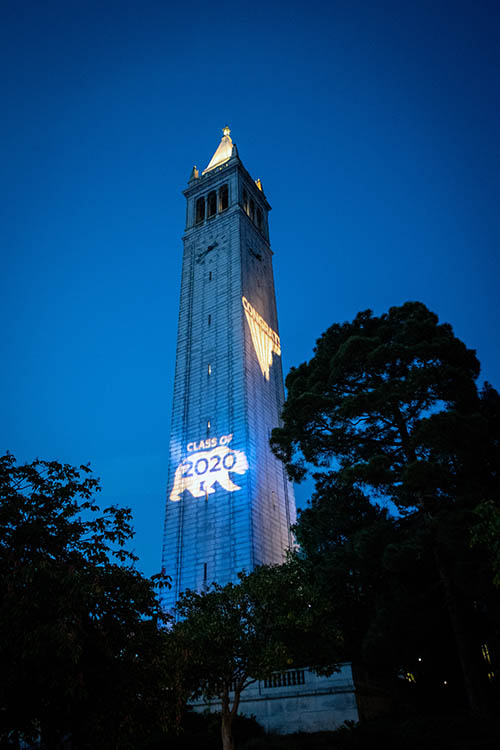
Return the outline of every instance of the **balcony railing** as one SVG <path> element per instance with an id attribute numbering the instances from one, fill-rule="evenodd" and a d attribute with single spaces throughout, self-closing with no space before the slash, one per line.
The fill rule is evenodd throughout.
<path id="1" fill-rule="evenodd" d="M 276 672 L 268 679 L 263 681 L 265 689 L 270 688 L 276 688 L 293 686 L 305 684 L 305 675 L 303 669 L 297 669 L 295 670 L 290 670 L 283 672 Z"/>

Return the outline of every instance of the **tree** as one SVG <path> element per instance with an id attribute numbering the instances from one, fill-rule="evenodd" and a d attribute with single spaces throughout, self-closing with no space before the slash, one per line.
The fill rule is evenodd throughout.
<path id="1" fill-rule="evenodd" d="M 375 502 L 390 503 L 418 532 L 418 543 L 430 550 L 454 634 L 470 708 L 475 715 L 484 712 L 484 693 L 478 665 L 479 647 L 473 636 L 476 560 L 469 547 L 475 508 L 485 499 L 499 503 L 498 454 L 498 395 L 489 385 L 479 394 L 476 383 L 480 367 L 474 352 L 455 337 L 449 324 L 439 324 L 437 317 L 421 303 L 410 302 L 376 318 L 369 310 L 358 314 L 352 323 L 334 324 L 318 340 L 311 360 L 290 371 L 286 381 L 288 395 L 283 413 L 283 426 L 273 431 L 272 448 L 285 463 L 291 477 L 301 480 L 310 464 L 323 470 L 336 488 L 356 490 Z"/>
<path id="2" fill-rule="evenodd" d="M 18 741 L 40 741 L 42 748 L 60 747 L 65 740 L 75 748 L 135 748 L 139 737 L 145 748 L 150 730 L 165 722 L 168 694 L 163 661 L 164 637 L 161 626 L 164 620 L 155 591 L 155 581 L 143 577 L 133 566 L 135 557 L 123 547 L 132 535 L 130 510 L 111 506 L 101 512 L 94 498 L 100 487 L 87 466 L 74 467 L 60 463 L 36 460 L 30 464 L 17 466 L 13 455 L 7 454 L 0 458 L 0 667 L 0 739 L 5 745 L 16 746 Z"/>
<path id="3" fill-rule="evenodd" d="M 319 630 L 321 614 L 312 590 L 307 587 L 298 567 L 293 564 L 269 567 L 263 566 L 248 574 L 241 573 L 239 584 L 228 583 L 224 587 L 213 583 L 210 589 L 202 593 L 186 590 L 177 603 L 177 612 L 182 619 L 177 622 L 170 635 L 172 649 L 181 656 L 184 696 L 202 695 L 207 699 L 218 699 L 221 703 L 221 732 L 224 750 L 233 750 L 232 724 L 238 710 L 242 691 L 255 680 L 268 678 L 275 671 L 299 664 L 317 663 L 326 671 L 334 672 L 340 653 L 340 637 L 337 629 Z M 323 649 L 322 644 L 329 639 L 329 649 Z M 327 652 L 331 660 L 328 664 L 323 657 Z M 337 654 L 332 646 L 337 643 Z"/>
<path id="4" fill-rule="evenodd" d="M 411 704 L 424 711 L 433 711 L 438 704 L 441 710 L 453 705 L 463 705 L 463 692 L 455 655 L 450 645 L 453 639 L 447 615 L 443 609 L 441 592 L 436 584 L 435 567 L 429 548 L 430 541 L 411 517 L 400 518 L 373 504 L 359 489 L 340 485 L 332 477 L 323 474 L 317 477 L 316 487 L 308 506 L 300 512 L 295 532 L 299 548 L 297 552 L 298 563 L 308 570 L 324 603 L 324 616 L 333 619 L 343 636 L 344 660 L 351 661 L 360 696 L 374 684 L 382 688 L 393 707 Z M 361 697 L 360 716 L 363 716 L 363 701 Z"/>
<path id="5" fill-rule="evenodd" d="M 385 511 L 374 506 L 358 489 L 336 487 L 328 476 L 317 478 L 317 485 L 308 507 L 299 512 L 299 521 L 294 529 L 299 548 L 296 554 L 297 564 L 301 564 L 320 588 L 323 600 L 331 604 L 329 615 L 336 623 L 343 635 L 344 656 L 346 660 L 356 660 L 367 664 L 392 665 L 392 660 L 387 661 L 387 649 L 381 648 L 379 638 L 373 651 L 366 645 L 373 641 L 374 623 L 380 620 L 381 613 L 386 610 L 387 592 L 392 590 L 394 582 L 382 562 L 387 545 L 395 543 L 396 537 L 393 521 Z M 391 648 L 395 644 L 390 636 Z"/>
<path id="6" fill-rule="evenodd" d="M 483 547 L 491 562 L 493 577 L 493 583 L 497 588 L 500 587 L 500 507 L 491 500 L 485 500 L 479 504 L 475 510 L 477 521 L 472 527 L 471 542 L 472 546 Z"/>

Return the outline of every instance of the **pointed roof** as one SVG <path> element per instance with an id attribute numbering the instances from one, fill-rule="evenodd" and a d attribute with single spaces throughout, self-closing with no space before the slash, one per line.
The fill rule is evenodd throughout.
<path id="1" fill-rule="evenodd" d="M 202 173 L 202 175 L 228 161 L 231 157 L 233 149 L 233 143 L 230 136 L 230 129 L 226 126 L 223 130 L 223 136 L 219 145 L 207 167 Z"/>

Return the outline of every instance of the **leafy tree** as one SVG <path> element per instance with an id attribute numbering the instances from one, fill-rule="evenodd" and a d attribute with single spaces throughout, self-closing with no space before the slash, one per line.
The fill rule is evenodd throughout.
<path id="1" fill-rule="evenodd" d="M 168 693 L 163 657 L 164 637 L 160 627 L 164 619 L 155 592 L 155 581 L 143 577 L 133 566 L 135 557 L 123 547 L 132 535 L 130 510 L 111 506 L 101 512 L 94 498 L 100 487 L 87 466 L 74 467 L 56 462 L 36 461 L 19 467 L 11 454 L 0 457 L 0 741 L 6 746 L 16 746 L 19 740 L 40 741 L 43 748 L 59 747 L 68 740 L 73 748 L 136 748 L 139 736 L 145 748 L 150 731 L 165 722 Z"/>
<path id="2" fill-rule="evenodd" d="M 483 549 L 491 563 L 494 585 L 500 588 L 500 505 L 497 487 L 483 494 L 484 498 L 475 509 L 476 518 L 472 528 L 472 545 Z M 488 441 L 482 444 L 482 461 L 480 466 L 484 468 L 486 476 L 493 476 L 498 481 L 500 466 L 500 395 L 489 384 L 485 384 L 481 393 L 481 412 L 488 425 Z"/>
<path id="3" fill-rule="evenodd" d="M 301 510 L 295 530 L 299 549 L 296 559 L 316 582 L 323 594 L 324 600 L 331 603 L 330 615 L 343 633 L 344 658 L 352 660 L 355 654 L 366 652 L 366 642 L 374 621 L 385 606 L 384 592 L 391 587 L 387 570 L 383 569 L 382 560 L 387 546 L 395 541 L 393 522 L 384 510 L 377 508 L 358 490 L 347 487 L 338 489 L 328 476 L 318 477 L 316 489 L 307 508 Z M 384 656 L 378 643 L 374 654 L 365 655 L 362 662 L 384 662 Z"/>
<path id="4" fill-rule="evenodd" d="M 430 542 L 411 518 L 396 518 L 372 503 L 359 489 L 339 485 L 328 474 L 317 477 L 316 489 L 307 508 L 301 511 L 295 530 L 298 543 L 297 562 L 308 570 L 323 601 L 324 617 L 334 620 L 344 637 L 343 658 L 352 662 L 359 690 L 373 682 L 382 687 L 394 706 L 412 704 L 425 711 L 463 703 L 463 691 L 455 654 L 450 646 L 452 635 L 436 577 Z"/>
<path id="5" fill-rule="evenodd" d="M 224 586 L 214 584 L 205 592 L 185 591 L 177 603 L 177 612 L 182 619 L 176 623 L 170 635 L 170 646 L 178 654 L 183 654 L 183 695 L 202 695 L 207 699 L 218 699 L 221 703 L 221 732 L 224 750 L 233 750 L 232 725 L 238 710 L 242 691 L 255 680 L 268 678 L 274 671 L 289 668 L 292 664 L 317 663 L 326 671 L 335 671 L 334 659 L 327 663 L 323 655 L 327 653 L 332 660 L 332 642 L 337 644 L 336 661 L 340 653 L 340 636 L 335 628 L 318 630 L 320 619 L 313 592 L 306 586 L 298 566 L 292 565 L 261 567 L 249 574 L 240 574 L 240 584 L 229 583 Z M 323 650 L 322 645 L 328 638 L 330 642 L 328 650 Z"/>
<path id="6" fill-rule="evenodd" d="M 489 557 L 493 571 L 493 582 L 496 587 L 500 587 L 500 507 L 491 500 L 487 500 L 480 503 L 475 510 L 477 521 L 472 525 L 471 543 L 473 547 L 481 547 L 485 548 L 487 556 Z"/>
<path id="7" fill-rule="evenodd" d="M 376 318 L 369 310 L 358 314 L 352 323 L 334 324 L 318 340 L 311 360 L 290 371 L 286 381 L 288 395 L 283 414 L 283 426 L 273 431 L 272 444 L 274 452 L 285 461 L 290 477 L 301 480 L 310 464 L 322 469 L 328 481 L 342 493 L 348 492 L 348 503 L 366 506 L 364 498 L 393 505 L 412 528 L 419 555 L 430 554 L 454 635 L 470 709 L 477 715 L 484 711 L 484 691 L 478 663 L 480 654 L 474 605 L 481 593 L 477 588 L 478 555 L 471 554 L 470 541 L 475 509 L 484 499 L 499 504 L 498 395 L 489 385 L 479 394 L 476 384 L 480 366 L 474 352 L 455 337 L 449 324 L 439 324 L 437 317 L 421 303 L 410 302 Z M 334 492 L 332 502 L 338 502 L 338 492 Z"/>

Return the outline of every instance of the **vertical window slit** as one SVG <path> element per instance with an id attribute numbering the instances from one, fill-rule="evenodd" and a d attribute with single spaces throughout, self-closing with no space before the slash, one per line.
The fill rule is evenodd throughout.
<path id="1" fill-rule="evenodd" d="M 205 200 L 203 197 L 196 200 L 196 208 L 195 223 L 198 224 L 203 222 L 205 217 Z"/>
<path id="2" fill-rule="evenodd" d="M 219 193 L 219 212 L 225 211 L 228 207 L 228 185 L 226 184 L 220 188 Z"/>
<path id="3" fill-rule="evenodd" d="M 207 219 L 215 215 L 217 210 L 217 198 L 216 193 L 217 192 L 213 191 L 208 194 L 207 199 Z"/>

